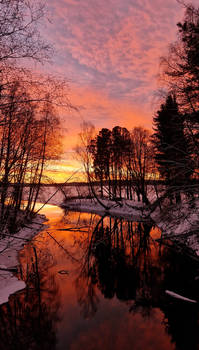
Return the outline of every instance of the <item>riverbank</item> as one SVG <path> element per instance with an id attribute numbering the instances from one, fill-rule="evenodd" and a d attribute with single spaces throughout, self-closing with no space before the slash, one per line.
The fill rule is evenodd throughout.
<path id="1" fill-rule="evenodd" d="M 158 206 L 153 212 L 150 212 L 150 208 L 140 202 L 128 200 L 122 200 L 117 202 L 108 200 L 100 199 L 101 204 L 95 199 L 83 199 L 79 200 L 73 200 L 65 201 L 61 206 L 69 210 L 95 213 L 101 215 L 107 215 L 119 217 L 129 220 L 136 220 L 141 221 L 150 220 L 162 230 L 162 238 L 169 239 L 175 241 L 176 243 L 183 244 L 193 251 L 199 258 L 199 233 L 198 229 L 199 225 L 199 199 L 194 203 L 194 207 L 187 202 L 183 202 L 179 205 L 168 206 L 161 210 Z"/>
<path id="2" fill-rule="evenodd" d="M 177 244 L 186 246 L 192 250 L 195 255 L 199 257 L 199 237 L 198 232 L 199 202 L 194 208 L 190 208 L 186 203 L 180 206 L 170 207 L 169 210 L 161 211 L 158 207 L 152 214 L 150 211 L 142 202 L 124 200 L 120 201 L 101 200 L 101 204 L 95 199 L 80 199 L 78 200 L 69 200 L 61 204 L 61 200 L 58 205 L 67 210 L 94 213 L 104 216 L 108 215 L 115 217 L 123 218 L 130 221 L 147 221 L 151 220 L 154 224 L 162 230 L 162 238 L 173 240 Z M 7 302 L 10 295 L 26 287 L 24 281 L 20 281 L 12 274 L 17 270 L 18 262 L 18 253 L 22 248 L 26 242 L 30 241 L 36 234 L 44 229 L 46 218 L 44 215 L 37 215 L 34 219 L 32 223 L 29 223 L 25 226 L 14 236 L 6 236 L 4 239 L 0 240 L 0 282 L 1 286 L 0 295 L 0 304 Z"/>
<path id="3" fill-rule="evenodd" d="M 196 200 L 193 207 L 189 202 L 183 202 L 178 205 L 174 205 L 164 209 L 161 211 L 158 207 L 150 216 L 155 223 L 162 231 L 162 238 L 173 240 L 177 244 L 179 241 L 179 244 L 184 245 L 193 251 L 194 254 L 199 257 L 199 204 L 199 200 Z"/>
<path id="4" fill-rule="evenodd" d="M 31 240 L 37 233 L 43 230 L 45 226 L 44 223 L 46 221 L 46 217 L 43 215 L 36 215 L 36 216 L 31 223 L 28 223 L 22 228 L 14 235 L 6 234 L 4 238 L 0 240 L 0 287 L 1 285 L 0 292 L 0 304 L 7 302 L 10 295 L 22 289 L 26 286 L 24 282 L 19 280 L 15 277 L 13 273 L 17 271 L 18 261 L 18 252 L 23 248 L 24 244 Z"/>
<path id="5" fill-rule="evenodd" d="M 102 216 L 109 215 L 115 217 L 120 217 L 129 220 L 137 220 L 139 221 L 147 219 L 149 213 L 147 208 L 142 202 L 127 200 L 123 200 L 113 201 L 106 199 L 100 199 L 100 202 L 93 198 L 94 199 L 84 199 L 68 200 L 64 202 L 60 207 L 71 210 L 76 211 L 91 213 L 95 213 Z"/>

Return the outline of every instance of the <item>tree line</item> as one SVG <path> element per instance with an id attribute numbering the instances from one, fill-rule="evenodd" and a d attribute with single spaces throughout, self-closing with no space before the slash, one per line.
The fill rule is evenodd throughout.
<path id="1" fill-rule="evenodd" d="M 91 154 L 94 179 L 100 181 L 100 187 L 101 197 L 108 194 L 109 198 L 115 198 L 124 196 L 123 190 L 125 187 L 125 194 L 127 199 L 133 199 L 134 193 L 136 191 L 138 199 L 142 198 L 145 203 L 147 203 L 147 188 L 145 179 L 150 178 L 153 170 L 153 162 L 151 162 L 152 148 L 148 131 L 140 127 L 135 128 L 130 132 L 125 128 L 117 126 L 110 130 L 105 128 L 101 129 L 96 137 L 90 140 L 88 147 L 88 151 Z"/>

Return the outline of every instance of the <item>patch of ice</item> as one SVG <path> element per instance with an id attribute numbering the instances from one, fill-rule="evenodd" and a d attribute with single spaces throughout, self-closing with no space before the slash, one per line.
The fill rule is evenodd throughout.
<path id="1" fill-rule="evenodd" d="M 134 201 L 124 200 L 117 202 L 106 199 L 99 199 L 103 204 L 102 206 L 97 200 L 93 199 L 83 199 L 79 200 L 74 200 L 68 201 L 64 204 L 62 204 L 62 207 L 66 207 L 71 210 L 75 210 L 87 212 L 92 212 L 101 215 L 108 215 L 122 217 L 127 219 L 131 219 L 144 220 L 148 213 L 146 208 L 144 204 L 140 202 Z"/>
<path id="2" fill-rule="evenodd" d="M 0 304 L 2 304 L 8 302 L 9 296 L 17 291 L 18 291 L 25 288 L 25 284 L 24 282 L 19 280 L 10 272 L 5 271 L 1 271 L 0 274 L 0 283 L 1 287 L 0 294 Z"/>
<path id="3" fill-rule="evenodd" d="M 4 238 L 0 240 L 0 267 L 3 269 L 7 269 L 15 267 L 18 265 L 18 251 L 22 248 L 24 244 L 40 231 L 42 230 L 44 226 L 43 223 L 46 219 L 44 215 L 37 215 L 33 222 L 20 230 L 16 235 L 9 235 Z M 0 270 L 0 304 L 7 302 L 10 295 L 24 288 L 25 288 L 25 283 L 19 280 L 9 271 Z"/>

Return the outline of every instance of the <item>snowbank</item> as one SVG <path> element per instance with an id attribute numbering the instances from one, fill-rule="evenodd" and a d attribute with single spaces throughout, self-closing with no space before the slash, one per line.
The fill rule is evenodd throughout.
<path id="1" fill-rule="evenodd" d="M 151 218 L 162 231 L 162 237 L 171 239 L 184 244 L 191 249 L 198 257 L 199 255 L 199 199 L 195 203 L 194 207 L 190 207 L 189 203 L 185 201 L 179 205 L 171 206 L 162 212 L 158 208 L 151 214 Z"/>
<path id="2" fill-rule="evenodd" d="M 168 206 L 161 212 L 158 206 L 151 214 L 149 208 L 141 202 L 129 200 L 122 200 L 117 202 L 109 200 L 100 200 L 103 205 L 98 204 L 100 203 L 95 199 L 80 199 L 78 200 L 71 200 L 65 201 L 62 207 L 72 210 L 95 213 L 101 215 L 107 215 L 121 217 L 128 220 L 144 221 L 151 219 L 162 231 L 162 237 L 173 240 L 184 244 L 188 247 L 191 248 L 194 253 L 199 256 L 199 200 L 195 204 L 194 208 L 190 207 L 189 203 L 185 202 L 180 204 L 180 206 Z M 106 206 L 107 210 L 102 206 Z"/>
<path id="3" fill-rule="evenodd" d="M 4 238 L 0 240 L 0 287 L 1 285 L 0 292 L 0 304 L 7 302 L 10 295 L 26 287 L 24 281 L 19 281 L 12 273 L 18 264 L 18 251 L 22 249 L 23 245 L 29 240 L 36 234 L 44 228 L 43 222 L 47 220 L 44 215 L 37 215 L 31 224 L 26 226 L 19 231 L 16 235 L 8 235 Z"/>
<path id="4" fill-rule="evenodd" d="M 79 199 L 77 200 L 69 200 L 64 202 L 61 206 L 70 210 L 94 213 L 101 215 L 108 215 L 116 217 L 120 217 L 124 218 L 128 220 L 142 220 L 148 219 L 148 211 L 145 205 L 141 202 L 136 202 L 129 200 L 122 200 L 117 202 L 106 199 L 100 199 L 102 205 L 95 199 Z"/>

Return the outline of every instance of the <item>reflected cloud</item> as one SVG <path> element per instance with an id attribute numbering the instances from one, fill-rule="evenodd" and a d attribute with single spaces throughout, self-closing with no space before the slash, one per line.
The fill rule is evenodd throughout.
<path id="1" fill-rule="evenodd" d="M 93 214 L 69 212 L 63 218 L 63 211 L 56 206 L 48 205 L 41 210 L 49 219 L 47 231 L 39 233 L 31 243 L 26 244 L 20 255 L 20 276 L 26 281 L 27 287 L 24 291 L 11 296 L 8 302 L 0 307 L 0 326 L 1 350 L 26 349 L 97 349 L 164 349 L 197 349 L 198 341 L 198 310 L 194 304 L 187 304 L 178 300 L 170 300 L 165 293 L 166 287 L 176 291 L 184 290 L 186 296 L 191 290 L 198 298 L 198 288 L 195 281 L 193 286 L 196 266 L 185 256 L 180 257 L 171 249 L 166 246 L 160 246 L 155 240 L 160 232 L 146 223 L 126 221 L 122 219 L 106 217 L 102 218 Z M 186 328 L 186 332 L 181 331 Z"/>

